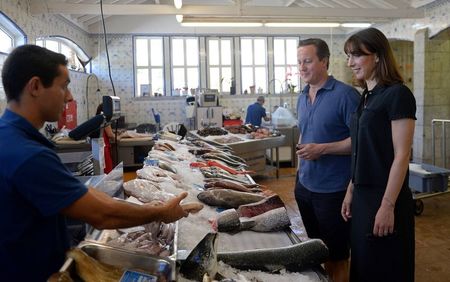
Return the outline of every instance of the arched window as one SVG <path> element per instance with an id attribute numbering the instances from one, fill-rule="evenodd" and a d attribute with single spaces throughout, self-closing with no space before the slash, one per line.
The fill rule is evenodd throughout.
<path id="1" fill-rule="evenodd" d="M 49 36 L 51 37 L 40 38 L 36 39 L 36 45 L 40 46 L 61 54 L 65 55 L 69 62 L 67 67 L 72 70 L 83 72 L 87 72 L 87 67 L 86 67 L 91 60 L 92 59 L 81 47 L 71 40 L 67 38 L 59 36 Z"/>
<path id="2" fill-rule="evenodd" d="M 9 53 L 14 47 L 25 44 L 26 40 L 26 37 L 23 31 L 10 19 L 4 14 L 0 11 L 0 73 L 3 66 L 3 64 Z M 2 82 L 0 85 L 0 100 L 5 99 L 4 91 Z"/>

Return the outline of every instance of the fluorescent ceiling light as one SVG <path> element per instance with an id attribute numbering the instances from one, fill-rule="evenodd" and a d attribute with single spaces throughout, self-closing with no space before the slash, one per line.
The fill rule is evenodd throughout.
<path id="1" fill-rule="evenodd" d="M 182 23 L 183 21 L 183 15 L 176 15 L 176 19 L 178 23 Z"/>
<path id="2" fill-rule="evenodd" d="M 265 23 L 264 25 L 267 27 L 337 27 L 341 24 L 337 23 L 309 23 L 289 22 L 272 22 L 270 23 Z"/>
<path id="3" fill-rule="evenodd" d="M 174 0 L 174 5 L 176 9 L 181 9 L 182 7 L 182 0 Z"/>
<path id="4" fill-rule="evenodd" d="M 371 26 L 371 24 L 369 23 L 345 23 L 341 24 L 342 27 L 355 28 L 367 28 Z"/>
<path id="5" fill-rule="evenodd" d="M 262 23 L 252 22 L 182 22 L 181 24 L 182 26 L 191 27 L 260 27 L 264 25 Z"/>

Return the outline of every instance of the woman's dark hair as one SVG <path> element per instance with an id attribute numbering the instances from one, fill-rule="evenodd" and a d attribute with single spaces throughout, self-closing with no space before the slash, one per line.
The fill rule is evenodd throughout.
<path id="1" fill-rule="evenodd" d="M 20 101 L 20 96 L 24 88 L 30 79 L 35 76 L 39 77 L 44 87 L 48 88 L 53 84 L 53 80 L 60 74 L 59 67 L 60 65 L 67 66 L 68 61 L 64 55 L 63 55 L 35 45 L 24 45 L 16 48 L 10 53 L 3 66 L 2 75 L 2 80 L 6 96 L 8 102 L 12 100 Z"/>
<path id="2" fill-rule="evenodd" d="M 100 103 L 97 108 L 96 111 L 96 115 L 99 115 L 103 110 L 103 103 Z"/>
<path id="3" fill-rule="evenodd" d="M 347 39 L 344 45 L 344 50 L 347 55 L 349 54 L 358 56 L 365 55 L 376 54 L 379 60 L 374 70 L 374 75 L 378 80 L 379 84 L 388 86 L 391 85 L 404 82 L 402 75 L 401 75 L 388 40 L 382 32 L 375 28 L 367 28 L 354 34 Z M 364 80 L 358 80 L 358 83 L 361 87 L 366 88 L 366 84 Z"/>
<path id="4" fill-rule="evenodd" d="M 329 48 L 327 44 L 324 40 L 317 38 L 308 38 L 310 39 L 300 40 L 299 43 L 298 47 L 309 46 L 307 45 L 312 45 L 316 47 L 316 54 L 318 57 L 321 62 L 325 57 L 327 60 L 327 70 L 329 66 L 330 54 Z"/>

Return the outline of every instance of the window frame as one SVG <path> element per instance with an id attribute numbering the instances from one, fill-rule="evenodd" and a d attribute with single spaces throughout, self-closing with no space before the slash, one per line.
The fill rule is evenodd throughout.
<path id="1" fill-rule="evenodd" d="M 293 36 L 277 36 L 273 38 L 272 51 L 274 55 L 275 53 L 275 40 L 283 40 L 284 48 L 284 64 L 276 64 L 275 59 L 275 55 L 273 57 L 273 76 L 269 82 L 269 91 L 273 91 L 270 93 L 282 94 L 290 92 L 287 86 L 289 82 L 296 87 L 296 91 L 299 91 L 301 84 L 298 69 L 298 63 L 292 64 L 288 64 L 287 60 L 288 56 L 288 50 L 286 42 L 289 40 L 296 39 L 296 46 L 295 53 L 297 49 L 301 37 Z M 276 67 L 283 67 L 285 75 L 283 79 L 276 78 Z M 277 88 L 277 82 L 281 83 L 281 86 L 283 90 L 283 93 L 277 92 L 280 88 Z M 297 72 L 294 72 L 292 69 L 293 67 L 297 69 Z"/>
<path id="2" fill-rule="evenodd" d="M 149 96 L 153 96 L 157 93 L 166 96 L 166 80 L 167 80 L 165 72 L 165 41 L 163 36 L 133 36 L 133 60 L 134 68 L 133 66 L 134 76 L 134 89 L 135 93 L 134 97 L 144 97 L 140 92 L 137 81 L 138 77 L 137 74 L 139 69 L 148 69 L 148 81 L 151 86 Z M 136 45 L 137 40 L 141 40 L 143 39 L 147 40 L 148 46 L 147 44 L 147 48 L 148 66 L 138 66 L 137 61 L 137 51 L 136 53 L 137 43 Z M 151 39 L 160 39 L 161 43 L 162 65 L 160 66 L 153 66 L 151 63 L 151 57 L 152 53 L 151 48 Z M 162 87 L 161 92 L 155 92 L 161 88 L 154 89 L 154 84 L 152 81 L 152 70 L 155 69 L 161 70 L 162 74 Z"/>
<path id="3" fill-rule="evenodd" d="M 211 68 L 219 68 L 219 77 L 221 77 L 220 83 L 220 87 L 219 91 L 220 93 L 229 94 L 230 92 L 231 81 L 235 78 L 235 50 L 233 37 L 229 36 L 207 36 L 206 39 L 206 60 L 207 64 L 206 66 L 207 82 L 206 84 L 208 88 L 211 88 L 211 83 L 210 79 L 211 75 Z M 218 57 L 219 63 L 216 65 L 212 65 L 209 59 L 210 49 L 209 42 L 217 39 L 219 49 L 218 53 Z M 226 40 L 230 42 L 230 52 L 231 56 L 229 65 L 224 65 L 222 62 L 222 43 L 221 45 L 222 40 Z M 223 68 L 230 68 L 231 72 L 231 76 L 228 82 L 229 86 L 227 88 L 224 83 L 225 79 L 223 75 Z"/>
<path id="4" fill-rule="evenodd" d="M 198 73 L 197 78 L 198 76 L 198 83 L 197 88 L 201 88 L 201 69 L 200 46 L 200 38 L 202 37 L 196 36 L 170 36 L 170 45 L 169 49 L 170 55 L 170 65 L 171 69 L 170 73 L 171 77 L 170 83 L 171 87 L 170 96 L 176 96 L 181 95 L 183 89 L 175 88 L 174 81 L 174 69 L 183 69 L 184 76 L 185 86 L 189 88 L 189 85 L 187 85 L 188 77 L 188 68 L 196 68 Z M 198 55 L 197 66 L 187 66 L 187 54 L 186 41 L 189 39 L 195 39 L 197 42 L 197 47 Z M 184 61 L 182 66 L 174 66 L 173 61 L 173 40 L 182 38 L 183 42 L 183 61 Z M 179 93 L 175 92 L 179 91 Z"/>
<path id="5" fill-rule="evenodd" d="M 253 69 L 252 70 L 253 86 L 255 86 L 255 93 L 259 92 L 258 91 L 258 85 L 256 85 L 256 68 L 264 67 L 265 71 L 265 84 L 263 89 L 263 93 L 267 93 L 269 66 L 269 60 L 268 55 L 269 51 L 268 44 L 268 36 L 239 36 L 240 48 L 240 64 L 239 69 L 240 67 L 241 87 L 241 94 L 244 94 L 246 89 L 243 83 L 243 69 L 244 67 Z M 265 65 L 259 64 L 255 64 L 255 40 L 263 38 L 265 47 Z M 243 65 L 242 60 L 242 41 L 251 39 L 252 57 L 252 63 L 249 65 Z M 250 87 L 247 93 L 250 94 L 251 92 Z"/>

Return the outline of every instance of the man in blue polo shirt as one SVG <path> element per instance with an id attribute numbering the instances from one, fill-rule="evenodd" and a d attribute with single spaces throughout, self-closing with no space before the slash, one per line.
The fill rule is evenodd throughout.
<path id="1" fill-rule="evenodd" d="M 247 124 L 251 124 L 255 126 L 261 126 L 262 119 L 263 117 L 265 121 L 269 121 L 270 119 L 271 118 L 267 117 L 265 108 L 261 106 L 264 104 L 265 100 L 264 96 L 260 96 L 257 99 L 255 103 L 248 106 L 247 111 L 245 123 Z"/>
<path id="2" fill-rule="evenodd" d="M 349 233 L 349 226 L 340 215 L 341 206 L 350 180 L 350 158 L 351 146 L 349 129 L 351 116 L 359 102 L 359 94 L 355 89 L 339 81 L 328 75 L 328 71 L 330 53 L 327 45 L 322 39 L 308 39 L 300 41 L 297 54 L 299 71 L 302 78 L 307 84 L 299 96 L 297 105 L 298 123 L 300 131 L 300 141 L 296 152 L 300 159 L 300 164 L 296 180 L 295 196 L 308 237 L 322 239 L 329 249 L 330 253 L 329 261 L 325 263 L 325 268 L 333 282 L 348 281 Z"/>
<path id="3" fill-rule="evenodd" d="M 0 122 L 0 281 L 45 281 L 62 266 L 69 245 L 65 216 L 86 222 L 99 229 L 109 229 L 134 226 L 157 220 L 170 223 L 188 214 L 178 203 L 186 196 L 185 192 L 162 206 L 134 205 L 115 200 L 103 193 L 86 187 L 67 170 L 53 150 L 53 145 L 38 131 L 46 121 L 53 122 L 58 120 L 66 103 L 74 99 L 68 87 L 70 81 L 66 58 L 62 55 L 34 45 L 25 45 L 17 48 L 10 54 L 3 65 L 2 80 L 8 104 Z"/>

